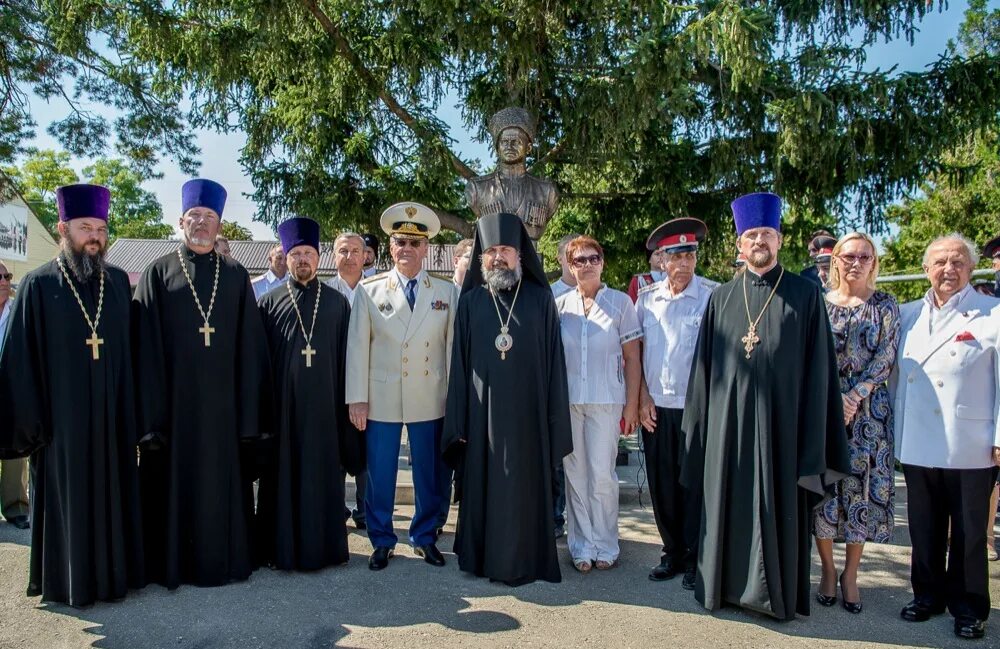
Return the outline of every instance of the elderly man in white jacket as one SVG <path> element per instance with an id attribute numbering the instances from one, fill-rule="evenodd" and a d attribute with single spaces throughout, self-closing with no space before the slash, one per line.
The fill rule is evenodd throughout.
<path id="1" fill-rule="evenodd" d="M 901 338 L 896 368 L 890 381 L 894 393 L 896 454 L 903 466 L 908 493 L 908 518 L 912 546 L 911 583 L 915 598 L 900 611 L 903 620 L 919 622 L 948 609 L 954 617 L 954 634 L 967 638 L 983 638 L 990 605 L 984 523 L 1000 454 L 1000 300 L 976 293 L 968 283 L 979 258 L 975 244 L 957 233 L 934 240 L 926 250 L 923 267 L 932 285 L 925 297 L 901 307 Z M 950 553 L 948 549 L 949 521 L 951 528 Z"/>

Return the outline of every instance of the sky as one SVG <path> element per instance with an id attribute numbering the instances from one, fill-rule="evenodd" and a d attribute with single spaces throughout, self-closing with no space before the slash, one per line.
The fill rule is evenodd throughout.
<path id="1" fill-rule="evenodd" d="M 245 145 L 245 134 L 221 134 L 201 130 L 194 134 L 202 153 L 200 175 L 220 182 L 227 188 L 229 196 L 224 214 L 225 220 L 233 220 L 249 228 L 256 240 L 274 239 L 270 226 L 251 220 L 257 206 L 247 197 L 253 193 L 253 185 L 238 162 L 241 148 Z M 900 71 L 919 71 L 937 59 L 945 50 L 948 40 L 956 38 L 967 3 L 953 0 L 944 11 L 928 14 L 920 24 L 912 46 L 903 39 L 870 47 L 866 69 L 887 69 L 897 64 Z M 443 100 L 437 114 L 443 122 L 451 125 L 451 134 L 458 154 L 465 160 L 489 161 L 492 153 L 486 144 L 476 141 L 464 127 L 458 105 L 458 95 L 448 95 Z M 163 158 L 159 170 L 164 174 L 161 179 L 147 181 L 143 186 L 155 194 L 163 207 L 165 222 L 175 225 L 180 214 L 180 187 L 189 177 L 181 172 L 174 160 Z M 40 98 L 31 96 L 32 116 L 39 125 L 36 137 L 29 145 L 41 149 L 60 149 L 58 143 L 44 131 L 47 125 L 65 116 L 66 106 L 60 103 L 48 104 Z M 78 173 L 93 160 L 80 158 L 72 162 Z M 100 106 L 90 105 L 89 110 L 112 117 L 113 112 Z M 1000 6 L 1000 0 L 989 2 L 991 9 Z"/>

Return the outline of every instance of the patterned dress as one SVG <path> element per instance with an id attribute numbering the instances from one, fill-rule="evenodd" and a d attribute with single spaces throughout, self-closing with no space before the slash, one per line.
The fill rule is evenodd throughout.
<path id="1" fill-rule="evenodd" d="M 900 331 L 898 306 L 894 298 L 886 293 L 876 291 L 865 303 L 855 307 L 841 307 L 827 301 L 826 305 L 834 335 L 841 389 L 844 394 L 864 382 L 872 393 L 859 403 L 857 414 L 847 428 L 852 474 L 837 484 L 833 492 L 815 510 L 814 533 L 817 538 L 859 543 L 869 542 L 888 543 L 892 535 L 894 523 L 894 449 L 892 406 L 886 383 L 895 361 Z"/>

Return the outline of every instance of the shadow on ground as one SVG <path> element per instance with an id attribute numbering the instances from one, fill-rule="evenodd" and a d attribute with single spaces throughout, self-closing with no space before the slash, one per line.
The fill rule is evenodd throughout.
<path id="1" fill-rule="evenodd" d="M 649 509 L 624 506 L 621 519 L 622 548 L 621 565 L 606 573 L 577 574 L 571 567 L 564 540 L 559 541 L 563 583 L 538 583 L 514 589 L 460 573 L 455 556 L 447 553 L 448 566 L 435 569 L 414 556 L 403 544 L 387 570 L 375 574 L 367 569 L 368 542 L 363 533 L 351 530 L 351 559 L 348 565 L 307 574 L 260 570 L 244 583 L 209 589 L 186 586 L 172 592 L 155 585 L 130 594 L 125 601 L 78 610 L 59 605 L 42 605 L 27 614 L 71 618 L 81 621 L 90 638 L 63 646 L 79 646 L 83 641 L 100 648 L 163 647 L 273 647 L 315 649 L 335 646 L 423 646 L 492 644 L 530 646 L 576 646 L 582 628 L 592 624 L 596 634 L 605 623 L 622 627 L 621 646 L 687 640 L 686 646 L 837 646 L 832 640 L 855 646 L 931 647 L 976 646 L 954 638 L 947 614 L 924 624 L 905 624 L 897 615 L 908 599 L 909 550 L 901 545 L 906 530 L 901 525 L 892 544 L 868 547 L 861 582 L 865 613 L 853 617 L 838 606 L 826 609 L 813 603 L 811 616 L 784 623 L 730 608 L 709 614 L 680 585 L 680 578 L 659 584 L 647 580 L 647 569 L 658 561 L 660 549 Z M 7 532 L 0 524 L 0 543 L 26 543 Z M 991 564 L 994 601 L 997 597 L 998 564 Z M 397 532 L 404 539 L 407 518 L 397 516 Z M 0 584 L 0 599 L 7 600 L 13 584 Z M 451 550 L 453 536 L 445 534 L 440 545 L 443 550 Z M 992 628 L 986 642 L 1000 638 L 1000 629 Z M 897 496 L 897 512 L 905 501 L 905 487 Z M 813 563 L 814 589 L 818 578 L 818 563 Z M 25 600 L 21 594 L 20 604 L 29 607 L 38 600 Z M 842 546 L 836 556 L 843 562 Z"/>

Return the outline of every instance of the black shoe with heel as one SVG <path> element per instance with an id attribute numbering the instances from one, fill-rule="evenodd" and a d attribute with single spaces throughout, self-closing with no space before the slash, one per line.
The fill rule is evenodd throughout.
<path id="1" fill-rule="evenodd" d="M 843 578 L 844 574 L 842 573 L 839 579 L 841 591 L 843 596 L 842 605 L 843 608 L 850 613 L 855 614 L 861 614 L 863 607 L 861 601 L 853 602 L 848 601 L 844 592 Z"/>

